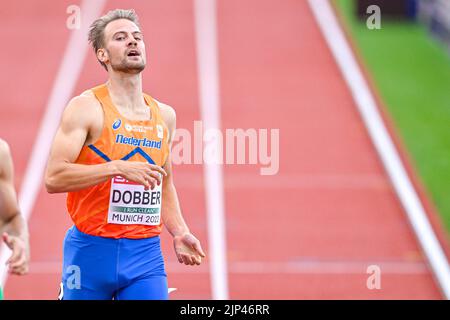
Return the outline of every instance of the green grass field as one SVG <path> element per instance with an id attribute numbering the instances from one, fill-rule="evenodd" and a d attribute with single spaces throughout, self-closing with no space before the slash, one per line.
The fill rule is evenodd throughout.
<path id="1" fill-rule="evenodd" d="M 425 27 L 418 23 L 409 22 L 399 23 L 384 21 L 381 11 L 381 30 L 369 30 L 364 22 L 359 22 L 353 13 L 354 2 L 350 0 L 334 0 L 342 15 L 356 45 L 372 77 L 402 140 L 405 144 L 413 164 L 439 212 L 448 231 L 450 231 L 450 54 L 443 44 L 431 37 Z"/>

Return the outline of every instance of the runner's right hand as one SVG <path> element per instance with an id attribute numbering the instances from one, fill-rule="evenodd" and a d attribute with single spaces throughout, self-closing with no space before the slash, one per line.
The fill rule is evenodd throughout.
<path id="1" fill-rule="evenodd" d="M 13 251 L 10 257 L 6 262 L 9 267 L 9 273 L 19 275 L 23 275 L 28 273 L 29 267 L 29 246 L 28 242 L 19 237 L 4 232 L 2 236 L 3 240 L 8 247 Z"/>
<path id="2" fill-rule="evenodd" d="M 160 185 L 162 180 L 162 175 L 167 176 L 167 174 L 164 169 L 159 166 L 143 162 L 116 160 L 113 163 L 119 172 L 120 176 L 126 179 L 140 184 L 144 186 L 146 190 L 150 189 L 154 189 L 156 185 Z"/>

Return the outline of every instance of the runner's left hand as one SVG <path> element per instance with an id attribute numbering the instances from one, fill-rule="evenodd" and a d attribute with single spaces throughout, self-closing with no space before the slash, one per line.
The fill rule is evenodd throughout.
<path id="1" fill-rule="evenodd" d="M 201 247 L 200 241 L 194 236 L 190 232 L 180 236 L 174 236 L 174 248 L 179 262 L 188 265 L 201 265 L 202 258 L 206 257 L 205 253 Z"/>

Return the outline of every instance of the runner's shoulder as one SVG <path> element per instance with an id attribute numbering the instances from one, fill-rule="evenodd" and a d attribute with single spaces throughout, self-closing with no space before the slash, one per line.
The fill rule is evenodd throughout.
<path id="1" fill-rule="evenodd" d="M 90 108 L 101 107 L 100 103 L 91 90 L 87 90 L 85 91 L 79 95 L 72 98 L 67 107 L 71 106 L 75 106 L 77 108 L 84 108 L 82 109 Z"/>
<path id="2" fill-rule="evenodd" d="M 6 159 L 4 158 L 9 157 L 10 153 L 10 148 L 7 142 L 0 138 L 0 158 L 2 159 Z"/>
<path id="3" fill-rule="evenodd" d="M 173 126 L 175 125 L 176 121 L 176 113 L 174 108 L 167 104 L 161 102 L 155 99 L 154 99 L 157 103 L 159 107 L 162 116 L 166 124 L 169 128 L 170 129 L 174 129 Z"/>
<path id="4" fill-rule="evenodd" d="M 91 120 L 94 121 L 99 118 L 99 112 L 101 117 L 102 110 L 101 105 L 93 93 L 89 90 L 88 90 L 71 99 L 68 104 L 64 111 L 63 120 L 66 119 L 72 121 L 91 122 Z"/>
<path id="5" fill-rule="evenodd" d="M 2 159 L 2 161 L 0 163 L 0 179 L 3 179 L 5 176 L 5 169 L 7 172 L 7 163 L 10 161 L 11 157 L 10 148 L 7 142 L 0 138 L 0 159 Z"/>

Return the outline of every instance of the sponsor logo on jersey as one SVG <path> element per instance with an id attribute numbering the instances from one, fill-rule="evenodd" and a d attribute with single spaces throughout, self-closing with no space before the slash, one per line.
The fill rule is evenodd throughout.
<path id="1" fill-rule="evenodd" d="M 137 132 L 144 133 L 148 130 L 152 130 L 153 128 L 151 126 L 133 125 L 127 123 L 126 125 L 125 123 L 125 129 L 130 132 Z"/>
<path id="2" fill-rule="evenodd" d="M 121 124 L 121 120 L 119 119 L 115 120 L 115 121 L 112 126 L 113 129 L 116 130 L 119 128 L 120 128 Z"/>
<path id="3" fill-rule="evenodd" d="M 150 148 L 161 149 L 161 146 L 162 142 L 145 138 L 140 139 L 133 137 L 128 137 L 121 134 L 117 134 L 119 135 L 116 135 L 115 143 L 122 144 L 124 144 L 139 147 L 145 147 Z"/>
<path id="4" fill-rule="evenodd" d="M 157 124 L 156 126 L 157 130 L 157 134 L 158 138 L 163 139 L 164 132 L 163 129 L 162 125 Z"/>

